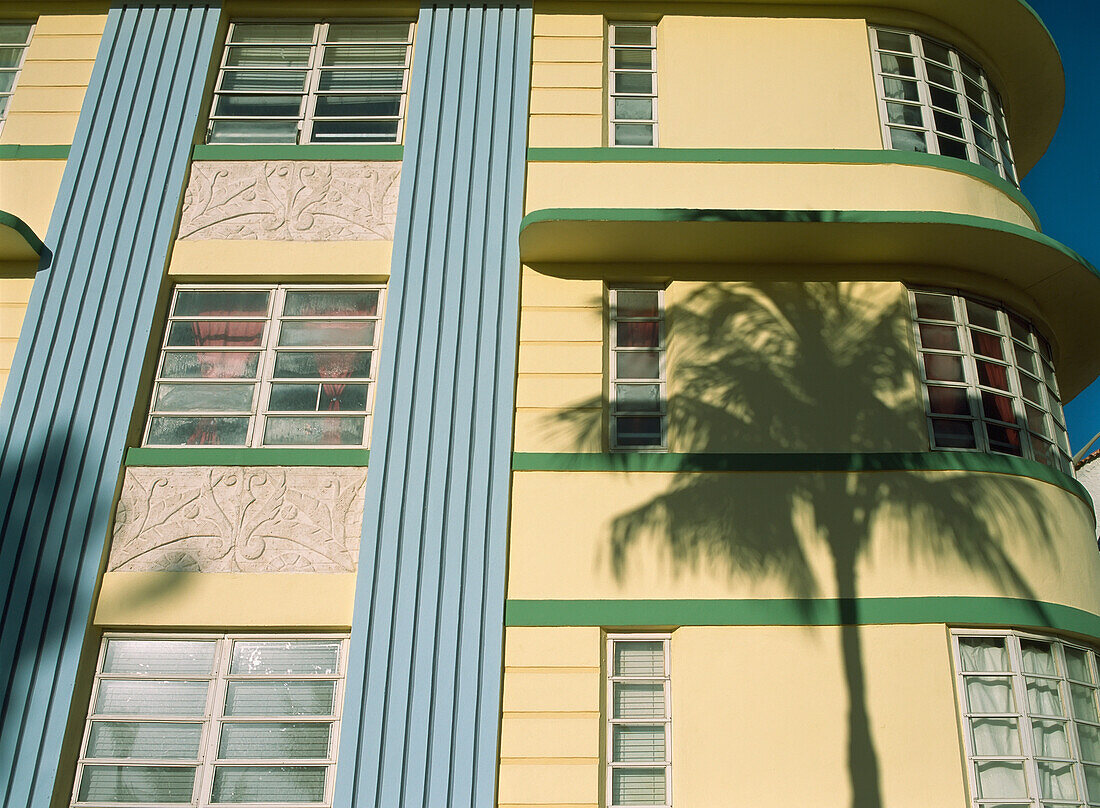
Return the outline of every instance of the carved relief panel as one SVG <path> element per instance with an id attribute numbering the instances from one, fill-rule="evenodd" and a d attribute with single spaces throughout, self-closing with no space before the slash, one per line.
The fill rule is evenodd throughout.
<path id="1" fill-rule="evenodd" d="M 352 572 L 356 567 L 363 515 L 366 468 L 288 467 L 127 467 L 115 522 L 107 571 L 279 572 Z"/>
<path id="2" fill-rule="evenodd" d="M 401 162 L 321 161 L 213 161 L 193 163 L 183 205 L 179 234 L 180 240 L 239 239 L 297 241 L 393 240 Z"/>

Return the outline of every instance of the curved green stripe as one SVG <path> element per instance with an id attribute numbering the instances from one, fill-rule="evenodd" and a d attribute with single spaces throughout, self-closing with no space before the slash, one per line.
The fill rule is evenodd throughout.
<path id="1" fill-rule="evenodd" d="M 810 164 L 902 165 L 930 167 L 968 175 L 992 185 L 1013 199 L 1039 228 L 1039 217 L 1033 206 L 1018 187 L 984 166 L 960 159 L 938 155 L 888 150 L 858 149 L 793 149 L 679 148 L 627 148 L 617 147 L 561 148 L 532 147 L 527 150 L 528 162 L 604 162 L 627 163 L 665 162 L 688 163 L 765 163 Z"/>
<path id="2" fill-rule="evenodd" d="M 44 244 L 27 224 L 15 215 L 4 211 L 0 211 L 0 227 L 7 227 L 15 231 L 37 255 L 41 256 L 45 248 Z"/>
<path id="3" fill-rule="evenodd" d="M 369 145 L 353 144 L 252 144 L 246 145 L 195 145 L 192 152 L 192 159 L 213 161 L 226 160 L 316 160 L 401 161 L 403 154 L 403 146 L 398 144 Z"/>
<path id="4" fill-rule="evenodd" d="M 817 626 L 895 624 L 934 624 L 1039 627 L 1100 638 L 1100 615 L 1073 607 L 1036 600 L 994 597 L 946 597 L 776 599 L 520 600 L 509 600 L 506 605 L 505 621 L 507 626 L 590 626 L 613 627 L 721 626 Z"/>
<path id="5" fill-rule="evenodd" d="M 369 453 L 368 449 L 308 448 L 288 448 L 268 447 L 258 448 L 214 447 L 149 447 L 129 449 L 126 454 L 125 466 L 325 466 L 364 467 L 368 465 Z"/>
<path id="6" fill-rule="evenodd" d="M 70 150 L 70 145 L 33 145 L 7 144 L 0 146 L 0 160 L 66 160 Z"/>
<path id="7" fill-rule="evenodd" d="M 659 452 L 583 453 L 513 453 L 513 471 L 717 473 L 728 472 L 857 472 L 919 471 L 964 471 L 1006 474 L 1030 478 L 1055 485 L 1080 498 L 1091 508 L 1093 500 L 1082 484 L 1072 477 L 1036 461 L 1011 456 L 976 452 L 934 451 L 930 452 L 858 453 L 669 453 Z"/>

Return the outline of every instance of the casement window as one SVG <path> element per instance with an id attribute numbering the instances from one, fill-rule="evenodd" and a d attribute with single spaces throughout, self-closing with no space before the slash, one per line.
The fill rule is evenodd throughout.
<path id="1" fill-rule="evenodd" d="M 346 639 L 334 635 L 288 636 L 144 635 L 109 635 L 102 641 L 76 776 L 72 806 L 144 805 L 149 806 L 247 804 L 253 806 L 331 806 L 346 653 Z"/>
<path id="2" fill-rule="evenodd" d="M 214 144 L 401 143 L 406 102 L 413 25 L 406 21 L 358 21 L 332 22 L 239 22 L 231 23 L 218 77 L 206 142 Z"/>
<path id="3" fill-rule="evenodd" d="M 30 23 L 24 23 L 0 21 L 0 130 L 2 130 L 14 90 L 25 58 L 26 50 L 31 38 L 34 26 Z"/>
<path id="4" fill-rule="evenodd" d="M 656 25 L 641 23 L 611 23 L 609 27 L 609 125 L 609 143 L 616 146 L 657 146 L 657 86 L 656 63 Z"/>
<path id="5" fill-rule="evenodd" d="M 159 360 L 144 445 L 153 446 L 365 446 L 372 408 L 384 288 L 376 286 L 211 286 L 180 286 L 175 289 Z"/>
<path id="6" fill-rule="evenodd" d="M 954 633 L 954 651 L 972 802 L 976 808 L 1077 808 L 1100 805 L 1100 723 L 1097 657 L 1092 649 L 1058 639 L 1015 632 L 978 632 L 961 630 Z"/>
<path id="7" fill-rule="evenodd" d="M 630 808 L 634 806 L 671 806 L 671 735 L 669 635 L 609 635 L 607 642 L 608 689 L 606 803 L 611 808 Z"/>
<path id="8" fill-rule="evenodd" d="M 973 61 L 951 46 L 916 33 L 872 27 L 870 32 L 883 133 L 887 148 L 950 156 L 983 165 L 1018 186 L 1013 161 L 1003 103 L 985 72 Z"/>
<path id="9" fill-rule="evenodd" d="M 932 448 L 1003 453 L 1033 459 L 1071 474 L 1070 456 L 1064 416 L 1055 377 L 1051 346 L 1030 322 L 996 304 L 957 294 L 910 290 L 910 295 Z"/>
<path id="10" fill-rule="evenodd" d="M 612 449 L 662 449 L 666 448 L 666 397 L 664 314 L 664 290 L 650 288 L 614 288 L 609 290 L 610 319 L 610 437 Z"/>

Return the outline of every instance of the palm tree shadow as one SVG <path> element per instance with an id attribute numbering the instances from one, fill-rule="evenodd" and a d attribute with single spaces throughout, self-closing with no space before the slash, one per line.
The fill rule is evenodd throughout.
<path id="1" fill-rule="evenodd" d="M 606 559 L 615 578 L 625 579 L 630 558 L 654 541 L 664 545 L 674 571 L 706 567 L 749 578 L 776 577 L 804 607 L 824 590 L 834 593 L 840 604 L 842 662 L 848 697 L 848 762 L 852 808 L 883 808 L 879 766 L 868 714 L 859 609 L 860 572 L 872 550 L 909 556 L 910 565 L 964 567 L 1033 603 L 1037 625 L 1047 624 L 1046 614 L 1005 549 L 1003 535 L 1025 535 L 1048 544 L 1056 529 L 1035 486 L 1018 479 L 991 475 L 845 472 L 732 474 L 679 472 L 665 491 L 611 519 Z M 667 308 L 670 380 L 669 429 L 677 450 L 700 453 L 890 451 L 891 445 L 920 445 L 924 419 L 911 417 L 917 397 L 914 353 L 908 335 L 908 314 L 894 287 L 879 299 L 855 285 L 831 283 L 705 283 Z M 603 402 L 589 402 L 554 417 L 557 427 L 570 429 L 579 445 L 588 445 L 603 423 Z M 831 581 L 811 563 L 810 554 L 823 548 L 831 561 Z"/>

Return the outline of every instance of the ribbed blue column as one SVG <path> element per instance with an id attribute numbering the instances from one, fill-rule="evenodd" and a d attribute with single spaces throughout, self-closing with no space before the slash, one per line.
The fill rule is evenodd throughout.
<path id="1" fill-rule="evenodd" d="M 522 214 L 532 18 L 529 5 L 423 6 L 419 16 L 403 171 L 369 472 L 335 802 L 340 808 L 490 808 L 494 802 L 502 662 L 503 609 L 519 294 L 518 230 Z"/>
<path id="2" fill-rule="evenodd" d="M 52 252 L 38 272 L 0 414 L 5 433 L 0 454 L 0 758 L 0 803 L 7 808 L 45 808 L 49 803 L 123 455 L 183 184 L 220 11 L 212 4 L 168 6 L 125 4 L 111 8 L 45 243 Z"/>

